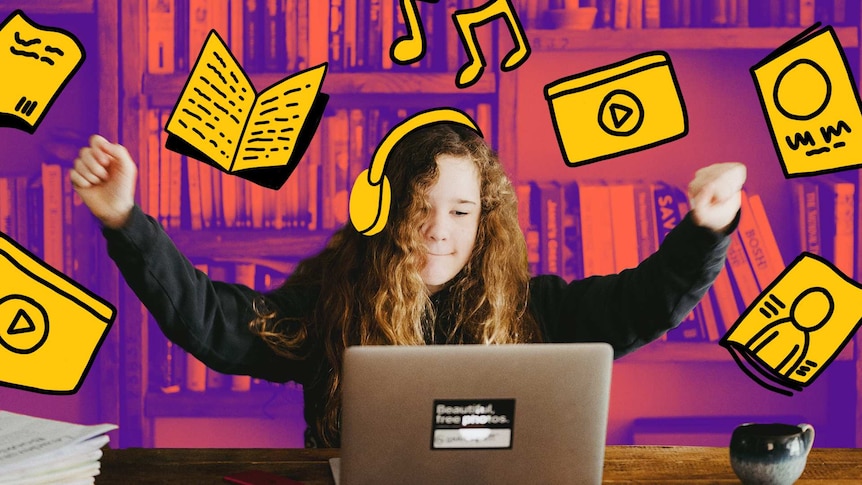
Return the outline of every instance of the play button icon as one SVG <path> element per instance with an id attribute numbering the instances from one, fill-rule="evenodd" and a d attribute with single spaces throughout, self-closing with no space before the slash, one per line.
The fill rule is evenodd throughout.
<path id="1" fill-rule="evenodd" d="M 31 298 L 23 295 L 10 295 L 0 299 L 0 345 L 10 351 L 19 354 L 29 354 L 39 349 L 44 343 L 48 336 L 48 316 L 43 306 Z"/>
<path id="2" fill-rule="evenodd" d="M 619 89 L 610 92 L 603 99 L 599 108 L 598 118 L 599 124 L 603 131 L 614 136 L 628 136 L 633 134 L 639 129 L 643 122 L 643 106 L 638 97 L 629 91 Z"/>

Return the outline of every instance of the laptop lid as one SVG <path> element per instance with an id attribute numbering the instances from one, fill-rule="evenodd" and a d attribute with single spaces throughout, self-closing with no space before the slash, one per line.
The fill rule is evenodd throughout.
<path id="1" fill-rule="evenodd" d="M 602 343 L 580 344 L 457 345 L 439 346 L 365 346 L 347 348 L 344 363 L 340 484 L 345 485 L 368 483 L 601 483 L 607 422 L 612 360 L 612 347 Z"/>

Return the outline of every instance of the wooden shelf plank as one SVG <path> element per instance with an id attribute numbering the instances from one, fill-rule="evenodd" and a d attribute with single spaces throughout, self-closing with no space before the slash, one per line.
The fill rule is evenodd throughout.
<path id="1" fill-rule="evenodd" d="M 27 14 L 73 14 L 78 13 L 91 14 L 95 12 L 94 0 L 68 0 L 48 2 L 29 2 L 25 6 L 23 1 L 0 0 L 0 12 L 11 12 L 17 9 L 22 9 Z"/>
<path id="2" fill-rule="evenodd" d="M 555 30 L 527 30 L 527 38 L 533 52 L 552 51 L 607 50 L 634 50 L 638 51 L 657 50 L 752 49 L 775 49 L 802 31 L 802 28 L 788 27 L 775 28 L 701 28 L 679 29 L 670 28 L 631 30 L 614 30 L 606 29 L 583 31 L 559 29 Z M 859 47 L 858 29 L 854 27 L 835 27 L 839 40 L 844 48 Z"/>
<path id="3" fill-rule="evenodd" d="M 180 230 L 170 232 L 170 237 L 185 256 L 191 259 L 198 258 L 207 258 L 241 260 L 249 257 L 251 246 L 253 256 L 258 259 L 301 259 L 312 255 L 322 250 L 331 233 L 327 231 L 253 230 Z"/>
<path id="4" fill-rule="evenodd" d="M 692 362 L 717 363 L 723 362 L 734 363 L 733 359 L 729 352 L 716 342 L 693 342 L 689 343 L 673 342 L 654 342 L 620 359 L 619 363 L 669 363 Z M 854 344 L 852 340 L 834 360 L 839 361 L 852 361 L 854 357 Z"/>
<path id="5" fill-rule="evenodd" d="M 330 73 L 326 75 L 322 91 L 328 94 L 372 95 L 426 94 L 446 94 L 491 95 L 496 93 L 496 76 L 491 72 L 486 71 L 475 85 L 468 90 L 460 90 L 455 87 L 455 73 L 427 73 L 366 72 L 348 73 Z M 156 106 L 174 106 L 188 76 L 178 74 L 168 75 L 160 75 L 144 74 L 143 93 L 151 96 L 151 103 Z M 261 90 L 281 80 L 286 75 L 277 73 L 250 74 L 255 89 Z"/>
<path id="6" fill-rule="evenodd" d="M 262 415 L 275 416 L 288 416 L 303 415 L 303 403 L 301 391 L 286 388 L 284 389 L 273 388 L 272 390 L 254 390 L 247 392 L 235 392 L 225 391 L 196 393 L 192 392 L 182 392 L 174 394 L 166 394 L 159 392 L 148 392 L 145 398 L 144 415 L 151 418 L 158 417 L 246 417 Z"/>

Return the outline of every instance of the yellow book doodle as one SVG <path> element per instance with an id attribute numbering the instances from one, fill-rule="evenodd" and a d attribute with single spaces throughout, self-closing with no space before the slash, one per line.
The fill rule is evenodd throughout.
<path id="1" fill-rule="evenodd" d="M 53 394 L 73 394 L 79 389 L 116 315 L 114 307 L 28 252 L 5 234 L 0 233 L 0 306 L 0 385 Z"/>
<path id="2" fill-rule="evenodd" d="M 12 127 L 32 134 L 36 130 L 56 98 L 85 60 L 85 52 L 83 46 L 75 36 L 62 29 L 42 26 L 34 23 L 20 10 L 16 10 L 0 24 L 0 69 L 4 75 L 0 79 L 0 126 Z"/>
<path id="3" fill-rule="evenodd" d="M 209 33 L 204 45 L 165 127 L 168 133 L 167 148 L 269 188 L 278 189 L 285 182 L 301 159 L 318 125 L 329 96 L 320 91 L 327 68 L 326 63 L 289 76 L 259 93 L 218 34 L 214 30 Z"/>
<path id="4" fill-rule="evenodd" d="M 791 390 L 800 391 L 822 373 L 851 339 L 862 322 L 862 286 L 842 273 L 828 260 L 810 253 L 802 253 L 762 293 L 746 310 L 719 343 L 728 349 L 742 370 L 763 387 L 787 395 L 792 395 Z M 763 381 L 757 374 L 768 379 Z"/>
<path id="5" fill-rule="evenodd" d="M 760 101 L 785 177 L 802 176 L 862 166 L 862 104 L 847 60 L 832 26 L 818 30 L 820 24 L 816 24 L 792 39 L 751 68 Z"/>
<path id="6" fill-rule="evenodd" d="M 578 166 L 645 149 L 683 137 L 688 131 L 687 115 L 681 92 L 668 53 L 656 51 L 639 55 L 614 64 L 564 78 L 545 86 L 545 97 L 548 102 L 556 135 L 567 165 Z"/>

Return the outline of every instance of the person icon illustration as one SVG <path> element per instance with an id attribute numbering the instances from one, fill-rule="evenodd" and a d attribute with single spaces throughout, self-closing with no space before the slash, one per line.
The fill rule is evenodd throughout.
<path id="1" fill-rule="evenodd" d="M 802 376 L 820 364 L 806 358 L 809 350 L 811 333 L 821 328 L 830 320 L 835 308 L 834 300 L 829 292 L 821 287 L 811 287 L 799 294 L 792 303 L 788 316 L 771 323 L 755 334 L 746 344 L 747 349 L 780 378 L 787 379 L 795 372 Z"/>

